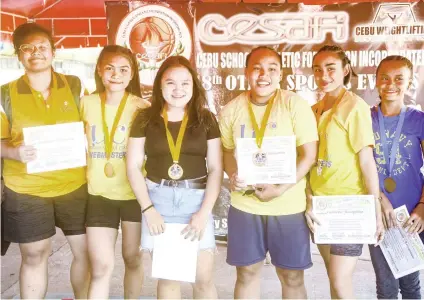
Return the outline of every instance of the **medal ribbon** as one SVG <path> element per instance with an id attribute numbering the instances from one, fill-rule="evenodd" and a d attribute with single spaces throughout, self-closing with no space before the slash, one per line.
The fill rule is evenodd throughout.
<path id="1" fill-rule="evenodd" d="M 179 130 L 176 143 L 175 144 L 172 136 L 168 128 L 168 117 L 166 109 L 164 107 L 163 112 L 163 117 L 165 126 L 166 134 L 167 139 L 171 155 L 174 163 L 178 164 L 181 151 L 182 142 L 187 125 L 188 121 L 188 115 L 186 111 L 184 115 L 181 126 Z"/>
<path id="2" fill-rule="evenodd" d="M 127 101 L 129 94 L 130 93 L 126 92 L 125 93 L 120 103 L 116 114 L 113 123 L 112 128 L 110 134 L 109 132 L 106 121 L 105 111 L 106 101 L 104 93 L 100 93 L 101 103 L 101 107 L 102 123 L 103 131 L 105 139 L 105 151 L 107 160 L 109 160 L 111 156 L 113 145 L 113 141 L 116 130 L 118 126 L 119 121 L 121 117 Z"/>
<path id="3" fill-rule="evenodd" d="M 385 132 L 385 127 L 384 122 L 383 115 L 381 111 L 380 106 L 377 106 L 378 118 L 379 129 L 380 133 L 381 145 L 383 149 L 385 161 L 387 165 L 387 159 L 389 159 L 389 178 L 391 175 L 396 157 L 397 152 L 399 145 L 399 140 L 405 117 L 406 113 L 406 106 L 402 107 L 399 120 L 397 124 L 396 129 L 392 143 L 391 151 L 389 156 L 388 150 L 387 139 Z"/>
<path id="4" fill-rule="evenodd" d="M 259 129 L 258 124 L 256 121 L 251 102 L 249 100 L 248 103 L 248 109 L 250 118 L 255 134 L 256 142 L 259 149 L 261 149 L 261 147 L 263 140 L 268 121 L 274 101 L 275 98 L 277 94 L 277 90 L 269 101 L 268 101 L 265 112 L 262 119 L 260 128 Z"/>
<path id="5" fill-rule="evenodd" d="M 322 128 L 323 128 L 321 132 L 324 133 L 324 138 L 320 138 L 320 141 L 318 159 L 328 159 L 328 157 L 325 157 L 324 158 L 326 152 L 328 156 L 327 145 L 328 147 L 327 138 L 327 133 L 328 127 L 333 117 L 333 116 L 337 109 L 338 104 L 339 105 L 345 94 L 346 91 L 343 87 L 339 93 L 339 94 L 327 118 L 323 121 Z M 317 116 L 317 123 L 319 123 L 319 121 L 323 112 L 324 107 L 325 103 L 325 97 L 318 106 L 316 118 Z"/>

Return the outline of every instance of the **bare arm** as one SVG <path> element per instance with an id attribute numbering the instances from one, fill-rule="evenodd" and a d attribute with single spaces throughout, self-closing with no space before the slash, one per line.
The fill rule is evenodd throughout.
<path id="1" fill-rule="evenodd" d="M 205 194 L 200 210 L 196 213 L 192 215 L 191 219 L 188 225 L 183 229 L 182 234 L 185 234 L 185 239 L 190 238 L 193 240 L 202 238 L 213 208 L 216 201 L 219 195 L 221 187 L 223 174 L 222 153 L 220 137 L 207 141 L 207 157 L 206 157 L 208 169 L 208 176 Z"/>
<path id="2" fill-rule="evenodd" d="M 152 205 L 148 192 L 145 179 L 142 173 L 142 168 L 145 155 L 144 147 L 145 141 L 145 137 L 141 138 L 129 138 L 127 149 L 126 165 L 127 169 L 127 176 L 133 191 L 140 205 L 142 210 L 147 208 Z M 144 212 L 151 236 L 163 233 L 165 229 L 165 224 L 162 217 L 153 206 Z"/>
<path id="3" fill-rule="evenodd" d="M 234 174 L 237 174 L 237 162 L 234 156 L 234 149 L 231 149 L 223 148 L 223 163 L 224 163 L 223 167 L 225 172 L 230 179 Z"/>
<path id="4" fill-rule="evenodd" d="M 321 224 L 316 216 L 314 215 L 313 210 L 313 205 L 312 201 L 313 193 L 310 184 L 310 175 L 309 172 L 306 176 L 306 186 L 305 190 L 306 194 L 306 205 L 305 216 L 307 223 L 307 224 L 313 234 L 315 230 L 314 224 L 317 223 L 318 225 L 322 225 Z"/>
<path id="5" fill-rule="evenodd" d="M 9 139 L 5 139 L 7 140 L 1 140 L 1 157 L 4 158 L 16 160 L 16 148 L 11 145 Z"/>
<path id="6" fill-rule="evenodd" d="M 424 231 L 424 187 L 423 185 L 421 195 L 419 203 L 416 206 L 412 212 L 410 217 L 406 223 L 405 221 L 405 227 L 409 227 L 408 231 L 411 233 L 413 232 L 420 233 Z M 424 156 L 424 141 L 422 141 L 421 144 L 422 152 Z"/>
<path id="7" fill-rule="evenodd" d="M 424 203 L 424 185 L 422 188 L 421 199 L 420 197 L 420 202 Z M 424 139 L 422 142 L 421 140 L 421 145 L 423 157 L 424 157 Z M 423 217 L 424 219 L 424 216 Z"/>
<path id="8" fill-rule="evenodd" d="M 129 181 L 132 189 L 140 205 L 142 210 L 152 204 L 148 194 L 147 188 L 144 177 L 142 173 L 142 168 L 144 160 L 145 154 L 144 146 L 145 142 L 145 138 L 129 138 L 127 149 L 126 161 L 127 175 Z"/>
<path id="9" fill-rule="evenodd" d="M 21 145 L 17 147 L 12 146 L 9 139 L 2 139 L 1 142 L 1 157 L 3 158 L 15 160 L 25 163 L 35 159 L 36 157 L 36 150 L 33 146 L 29 146 Z"/>
<path id="10" fill-rule="evenodd" d="M 234 156 L 234 149 L 231 149 L 223 148 L 223 154 L 224 170 L 227 175 L 228 175 L 230 184 L 230 190 L 233 191 L 241 191 L 246 189 L 247 187 L 244 180 L 239 178 L 238 175 L 238 169 L 237 162 Z"/>
<path id="11" fill-rule="evenodd" d="M 358 152 L 359 158 L 360 168 L 363 176 L 365 185 L 369 194 L 374 196 L 375 200 L 376 215 L 377 225 L 377 231 L 376 235 L 379 241 L 381 241 L 383 237 L 384 229 L 382 217 L 381 205 L 379 201 L 380 193 L 379 183 L 379 179 L 375 162 L 372 148 L 370 146 L 366 146 Z"/>
<path id="12" fill-rule="evenodd" d="M 310 205 L 312 208 L 312 201 L 313 193 L 310 184 L 310 179 L 309 172 L 306 176 L 306 186 L 305 191 L 306 193 L 307 205 Z"/>
<path id="13" fill-rule="evenodd" d="M 306 176 L 311 168 L 316 162 L 317 148 L 317 142 L 315 141 L 298 146 L 297 149 L 298 154 L 296 166 L 296 183 L 289 184 L 271 185 L 257 185 L 255 186 L 263 190 L 256 190 L 256 194 L 260 199 L 264 201 L 268 201 L 273 199 L 283 194 L 289 189 L 295 185 Z"/>
<path id="14" fill-rule="evenodd" d="M 373 154 L 373 151 L 371 147 L 368 146 L 359 151 L 359 157 L 360 167 L 366 188 L 367 188 L 368 194 L 373 195 L 377 199 L 380 197 L 379 179 L 375 162 Z"/>
<path id="15" fill-rule="evenodd" d="M 309 172 L 312 167 L 316 162 L 317 152 L 317 148 L 318 142 L 314 141 L 297 147 L 298 156 L 297 160 L 296 173 L 296 183 L 303 179 Z M 291 184 L 292 187 L 296 184 Z M 306 186 L 309 187 L 309 185 Z"/>
<path id="16" fill-rule="evenodd" d="M 207 141 L 207 156 L 206 158 L 208 170 L 208 176 L 206 189 L 205 193 L 205 197 L 201 209 L 201 211 L 207 215 L 211 213 L 215 203 L 219 195 L 221 187 L 223 175 L 222 151 L 220 138 L 216 138 Z"/>

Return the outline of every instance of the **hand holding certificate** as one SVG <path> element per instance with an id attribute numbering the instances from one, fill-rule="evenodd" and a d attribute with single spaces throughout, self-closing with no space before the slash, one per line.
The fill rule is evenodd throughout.
<path id="1" fill-rule="evenodd" d="M 404 205 L 394 210 L 398 227 L 391 227 L 386 233 L 385 239 L 383 241 L 380 246 L 384 256 L 393 274 L 396 279 L 407 275 L 419 270 L 424 269 L 424 246 L 422 241 L 417 233 L 412 234 L 408 234 L 407 231 L 403 226 L 406 221 L 409 217 L 409 214 L 405 205 Z"/>
<path id="2" fill-rule="evenodd" d="M 372 244 L 376 243 L 376 220 L 375 201 L 373 195 L 356 195 L 352 196 L 315 196 L 312 198 L 313 204 L 313 213 L 319 221 L 321 225 L 315 227 L 314 238 L 316 244 Z"/>
<path id="3" fill-rule="evenodd" d="M 37 151 L 36 159 L 27 163 L 27 173 L 29 174 L 66 169 L 81 167 L 86 165 L 86 157 L 84 127 L 82 122 L 73 122 L 54 125 L 49 125 L 23 128 L 24 141 L 25 145 L 32 145 Z"/>
<path id="4" fill-rule="evenodd" d="M 296 145 L 295 136 L 278 136 L 274 137 L 264 137 L 260 151 L 258 149 L 255 138 L 241 138 L 237 139 L 237 149 L 236 154 L 238 169 L 238 177 L 244 180 L 247 185 L 262 184 L 273 184 L 296 183 Z"/>

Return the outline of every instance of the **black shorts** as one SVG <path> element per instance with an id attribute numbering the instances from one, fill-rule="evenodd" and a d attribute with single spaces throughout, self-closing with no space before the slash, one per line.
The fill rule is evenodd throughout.
<path id="1" fill-rule="evenodd" d="M 89 195 L 86 221 L 87 227 L 105 227 L 118 229 L 121 220 L 131 222 L 141 222 L 141 208 L 137 200 L 112 200 L 101 196 Z"/>
<path id="2" fill-rule="evenodd" d="M 6 187 L 4 189 L 5 197 L 4 204 L 4 236 L 5 240 L 16 243 L 27 243 L 34 242 L 46 239 L 52 236 L 56 233 L 56 226 L 62 229 L 65 235 L 76 235 L 85 234 L 86 230 L 85 225 L 85 219 L 88 195 L 86 183 L 76 190 L 61 196 L 47 198 L 25 194 L 20 194 L 13 191 Z"/>

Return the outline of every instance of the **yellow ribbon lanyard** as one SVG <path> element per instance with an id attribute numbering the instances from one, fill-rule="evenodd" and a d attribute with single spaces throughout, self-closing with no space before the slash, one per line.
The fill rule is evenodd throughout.
<path id="1" fill-rule="evenodd" d="M 116 114 L 114 120 L 111 131 L 109 132 L 108 127 L 106 122 L 106 118 L 105 111 L 106 101 L 104 93 L 100 93 L 101 103 L 101 109 L 102 121 L 103 131 L 105 139 L 105 149 L 106 159 L 109 160 L 111 156 L 113 145 L 114 136 L 120 119 L 123 113 L 129 94 L 130 93 L 126 92 L 125 93 L 120 103 Z"/>
<path id="2" fill-rule="evenodd" d="M 174 164 L 178 164 L 181 151 L 182 142 L 187 125 L 188 121 L 188 115 L 185 111 L 181 126 L 179 130 L 176 143 L 175 144 L 172 136 L 168 128 L 168 117 L 165 107 L 163 110 L 163 117 L 165 126 L 166 134 L 167 139 L 170 151 L 173 161 Z"/>
<path id="3" fill-rule="evenodd" d="M 255 134 L 256 141 L 259 151 L 261 148 L 262 144 L 269 117 L 271 112 L 275 97 L 276 97 L 277 91 L 276 92 L 268 102 L 267 105 L 266 110 L 262 119 L 260 128 L 259 129 L 258 124 L 256 121 L 251 102 L 249 100 L 248 103 L 248 108 L 249 114 L 253 127 Z"/>
<path id="4" fill-rule="evenodd" d="M 333 116 L 337 109 L 337 107 L 340 103 L 346 91 L 344 87 L 339 93 L 338 97 L 333 105 L 329 115 L 328 116 L 323 122 L 322 126 L 323 130 L 321 131 L 324 135 L 324 137 L 320 139 L 320 143 L 319 150 L 318 159 L 329 159 L 328 157 L 327 145 L 328 147 L 327 138 L 327 132 L 328 126 L 331 121 Z M 324 109 L 326 96 L 323 99 L 320 103 L 317 110 L 317 115 L 316 115 L 318 127 L 319 127 L 319 121 L 322 115 Z"/>

